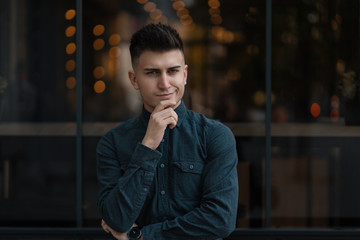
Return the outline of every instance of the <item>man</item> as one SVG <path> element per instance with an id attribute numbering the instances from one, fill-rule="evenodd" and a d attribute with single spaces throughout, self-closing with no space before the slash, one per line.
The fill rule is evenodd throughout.
<path id="1" fill-rule="evenodd" d="M 134 34 L 131 40 L 130 48 L 133 70 L 128 73 L 133 88 L 140 91 L 143 101 L 143 110 L 140 116 L 122 123 L 103 136 L 97 147 L 98 175 L 99 187 L 98 207 L 102 218 L 102 226 L 105 231 L 112 234 L 116 239 L 220 239 L 229 235 L 235 227 L 238 197 L 237 174 L 237 156 L 234 137 L 231 131 L 220 123 L 209 119 L 186 108 L 182 100 L 187 80 L 188 67 L 185 63 L 183 44 L 177 32 L 169 26 L 160 24 L 152 24 L 144 27 Z"/>

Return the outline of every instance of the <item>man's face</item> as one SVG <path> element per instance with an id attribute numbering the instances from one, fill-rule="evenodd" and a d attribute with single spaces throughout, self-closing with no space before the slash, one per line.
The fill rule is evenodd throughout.
<path id="1" fill-rule="evenodd" d="M 159 102 L 165 100 L 171 100 L 177 103 L 173 108 L 175 108 L 180 104 L 183 96 L 187 78 L 187 70 L 188 66 L 185 64 L 183 55 L 179 49 L 161 52 L 146 51 L 141 54 L 134 67 L 134 71 L 129 71 L 129 77 L 131 82 L 135 89 L 139 90 L 144 102 L 144 106 L 147 111 L 152 112 Z"/>

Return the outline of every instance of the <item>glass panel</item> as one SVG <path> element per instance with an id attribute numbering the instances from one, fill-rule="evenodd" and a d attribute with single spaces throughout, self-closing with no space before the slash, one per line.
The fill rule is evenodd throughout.
<path id="1" fill-rule="evenodd" d="M 187 107 L 212 118 L 225 122 L 234 132 L 238 144 L 240 185 L 239 214 L 238 227 L 262 227 L 263 209 L 262 175 L 265 144 L 264 138 L 265 134 L 265 64 L 265 1 L 240 1 L 236 0 L 226 1 L 118 1 L 113 0 L 105 2 L 90 0 L 84 3 L 84 103 L 84 121 L 85 148 L 92 153 L 85 153 L 86 178 L 84 183 L 86 208 L 84 221 L 91 226 L 99 226 L 99 219 L 96 221 L 96 200 L 93 195 L 97 187 L 95 169 L 87 166 L 94 166 L 95 158 L 94 154 L 98 138 L 117 124 L 139 114 L 142 106 L 142 101 L 129 82 L 127 74 L 131 67 L 128 47 L 131 35 L 143 25 L 152 22 L 161 22 L 170 24 L 178 30 L 184 41 L 186 60 L 189 67 L 189 74 L 187 88 L 184 100 Z"/>
<path id="2" fill-rule="evenodd" d="M 74 25 L 73 16 L 66 20 L 65 11 L 74 6 L 73 1 L 38 1 L 12 0 L 0 2 L 0 14 L 1 18 L 0 31 L 1 48 L 0 53 L 0 177 L 0 220 L 1 226 L 74 226 L 75 222 L 75 110 L 75 93 L 68 79 L 74 75 L 73 69 L 68 68 L 67 61 L 74 59 L 74 54 L 67 44 L 74 41 L 74 35 L 65 36 L 65 31 L 70 25 Z"/>
<path id="3" fill-rule="evenodd" d="M 360 194 L 353 189 L 354 183 L 359 182 L 360 178 L 356 171 L 358 165 L 360 130 L 360 113 L 359 70 L 360 65 L 359 50 L 359 17 L 360 1 L 287 1 L 273 0 L 273 82 L 272 89 L 274 97 L 272 115 L 272 227 L 357 227 L 360 219 L 360 210 L 357 203 L 360 199 Z"/>

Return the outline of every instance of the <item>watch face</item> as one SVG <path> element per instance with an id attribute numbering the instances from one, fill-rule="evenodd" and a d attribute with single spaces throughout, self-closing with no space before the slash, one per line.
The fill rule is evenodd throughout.
<path id="1" fill-rule="evenodd" d="M 132 227 L 128 233 L 128 235 L 129 239 L 134 240 L 136 240 L 140 238 L 142 233 L 141 234 L 141 229 L 138 227 L 133 227 L 133 229 Z"/>

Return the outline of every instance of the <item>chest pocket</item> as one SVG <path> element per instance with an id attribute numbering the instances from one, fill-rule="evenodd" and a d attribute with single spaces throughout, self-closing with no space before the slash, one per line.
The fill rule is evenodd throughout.
<path id="1" fill-rule="evenodd" d="M 172 184 L 172 190 L 176 198 L 178 198 L 196 201 L 200 199 L 202 191 L 202 175 L 204 168 L 204 163 L 199 161 L 197 162 L 186 160 L 173 161 L 172 166 L 173 179 Z"/>

